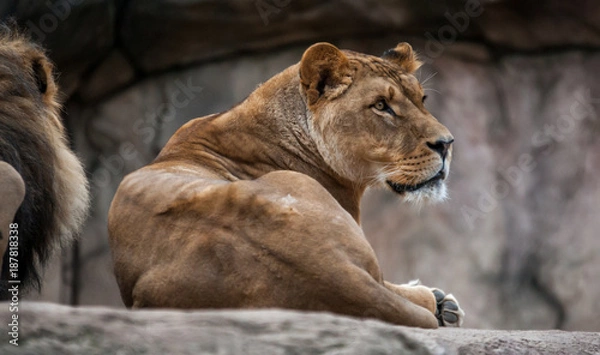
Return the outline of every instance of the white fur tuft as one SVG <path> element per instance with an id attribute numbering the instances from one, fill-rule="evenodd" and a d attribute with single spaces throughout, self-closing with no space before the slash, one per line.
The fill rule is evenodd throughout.
<path id="1" fill-rule="evenodd" d="M 419 207 L 427 203 L 436 203 L 444 201 L 448 198 L 447 190 L 445 182 L 439 182 L 425 187 L 413 192 L 409 192 L 405 193 L 403 200 L 407 202 L 415 204 Z"/>

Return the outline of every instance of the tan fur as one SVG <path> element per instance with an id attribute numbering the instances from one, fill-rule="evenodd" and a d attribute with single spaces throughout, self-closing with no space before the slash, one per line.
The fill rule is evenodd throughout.
<path id="1" fill-rule="evenodd" d="M 359 200 L 367 187 L 377 185 L 392 187 L 401 195 L 440 198 L 451 155 L 449 150 L 439 153 L 428 145 L 443 140 L 450 146 L 452 135 L 422 106 L 423 91 L 412 73 L 418 66 L 409 45 L 399 45 L 396 50 L 404 53 L 389 60 L 338 49 L 331 44 L 319 43 L 307 49 L 299 63 L 288 68 L 259 87 L 242 103 L 226 112 L 192 120 L 177 131 L 153 163 L 127 176 L 118 189 L 109 213 L 109 232 L 116 276 L 124 303 L 129 307 L 214 308 L 251 308 L 272 307 L 328 311 L 360 317 L 374 317 L 391 323 L 432 328 L 438 326 L 436 301 L 429 288 L 398 286 L 384 282 L 376 257 L 359 226 Z M 397 115 L 377 109 L 379 100 L 385 100 Z M 438 173 L 441 178 L 416 189 L 415 185 L 428 181 Z"/>
<path id="2" fill-rule="evenodd" d="M 57 99 L 58 91 L 53 74 L 53 66 L 42 49 L 8 26 L 1 26 L 0 31 L 0 102 L 2 109 L 0 116 L 0 145 L 2 149 L 0 160 L 5 160 L 20 177 L 26 193 L 15 217 L 8 221 L 18 223 L 19 242 L 20 278 L 24 285 L 39 285 L 39 271 L 37 267 L 41 266 L 58 245 L 67 245 L 79 232 L 86 216 L 89 201 L 88 184 L 82 165 L 68 146 L 65 129 L 59 117 L 61 106 Z M 3 273 L 3 283 L 7 279 L 6 269 Z M 2 186 L 3 189 L 11 190 L 10 186 Z M 2 246 L 8 241 L 4 237 Z M 1 169 L 4 173 L 10 169 Z"/>

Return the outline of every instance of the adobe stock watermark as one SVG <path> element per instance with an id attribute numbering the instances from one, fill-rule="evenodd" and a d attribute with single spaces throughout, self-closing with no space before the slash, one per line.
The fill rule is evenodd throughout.
<path id="1" fill-rule="evenodd" d="M 466 31 L 469 26 L 472 19 L 478 17 L 484 12 L 484 8 L 479 0 L 468 0 L 465 4 L 463 11 L 452 14 L 448 11 L 443 15 L 449 23 L 440 27 L 437 31 L 437 38 L 430 32 L 425 33 L 427 41 L 424 47 L 424 52 L 420 57 L 425 63 L 430 64 L 437 58 L 443 54 L 447 46 L 454 44 L 460 34 Z"/>
<path id="2" fill-rule="evenodd" d="M 508 168 L 499 170 L 498 174 L 501 178 L 496 181 L 487 189 L 479 192 L 475 206 L 466 205 L 461 207 L 461 212 L 464 222 L 470 230 L 474 230 L 477 222 L 498 208 L 500 202 L 508 196 L 510 192 L 524 182 L 525 177 L 536 169 L 536 163 L 534 157 L 528 153 L 523 153 L 517 158 L 517 162 Z M 600 98 L 592 97 L 590 89 L 579 88 L 573 95 L 574 101 L 569 107 L 568 112 L 559 116 L 554 122 L 546 124 L 531 136 L 531 147 L 539 148 L 554 142 L 562 142 L 575 132 L 577 123 L 585 119 L 599 119 L 595 107 L 600 105 Z"/>
<path id="3" fill-rule="evenodd" d="M 255 0 L 255 6 L 265 26 L 269 25 L 269 17 L 274 14 L 279 14 L 283 8 L 287 7 L 291 2 L 291 0 Z"/>
<path id="4" fill-rule="evenodd" d="M 188 77 L 187 82 L 177 79 L 172 83 L 176 88 L 169 96 L 168 101 L 160 104 L 156 110 L 147 113 L 135 121 L 132 126 L 133 135 L 139 136 L 144 144 L 149 145 L 155 138 L 159 129 L 165 124 L 175 120 L 177 111 L 189 105 L 203 90 L 203 88 L 192 83 L 191 77 Z M 124 171 L 126 166 L 126 162 L 137 159 L 143 155 L 130 140 L 121 144 L 116 153 L 108 157 L 101 155 L 99 159 L 101 165 L 94 173 L 91 180 L 95 187 L 105 187 L 109 185 L 114 177 L 121 175 Z"/>
<path id="5" fill-rule="evenodd" d="M 9 344 L 15 346 L 19 346 L 19 329 L 20 325 L 19 312 L 19 288 L 20 284 L 19 269 L 19 248 L 20 240 L 18 223 L 11 223 L 9 225 L 8 248 L 6 252 L 8 256 L 8 288 L 7 292 L 9 295 L 8 309 L 10 313 L 10 321 L 8 324 L 8 328 Z"/>
<path id="6" fill-rule="evenodd" d="M 58 27 L 61 22 L 66 20 L 70 15 L 72 11 L 72 6 L 81 4 L 84 0 L 61 0 L 53 2 L 48 0 L 44 3 L 48 11 L 41 15 L 37 21 L 37 23 L 28 19 L 25 25 L 29 33 L 33 39 L 39 42 L 43 42 L 45 39 L 47 34 L 54 32 Z"/>

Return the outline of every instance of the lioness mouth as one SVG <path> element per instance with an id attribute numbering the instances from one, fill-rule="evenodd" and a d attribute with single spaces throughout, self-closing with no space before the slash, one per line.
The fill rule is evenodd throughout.
<path id="1" fill-rule="evenodd" d="M 400 194 L 407 192 L 413 192 L 418 190 L 428 185 L 431 185 L 445 178 L 445 174 L 442 168 L 436 175 L 429 179 L 423 182 L 413 185 L 398 184 L 388 180 L 387 183 L 394 191 Z"/>

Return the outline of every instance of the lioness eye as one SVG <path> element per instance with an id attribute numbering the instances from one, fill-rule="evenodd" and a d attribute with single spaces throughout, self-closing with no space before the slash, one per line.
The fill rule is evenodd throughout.
<path id="1" fill-rule="evenodd" d="M 427 95 L 424 95 L 422 98 L 422 103 L 424 103 L 427 98 Z"/>
<path id="2" fill-rule="evenodd" d="M 374 106 L 377 110 L 382 111 L 383 111 L 387 108 L 387 104 L 382 100 L 381 100 L 377 102 L 376 102 Z"/>
<path id="3" fill-rule="evenodd" d="M 387 103 L 384 99 L 381 99 L 371 106 L 377 110 L 380 111 L 385 112 L 393 116 L 396 116 L 396 114 L 393 110 Z"/>

